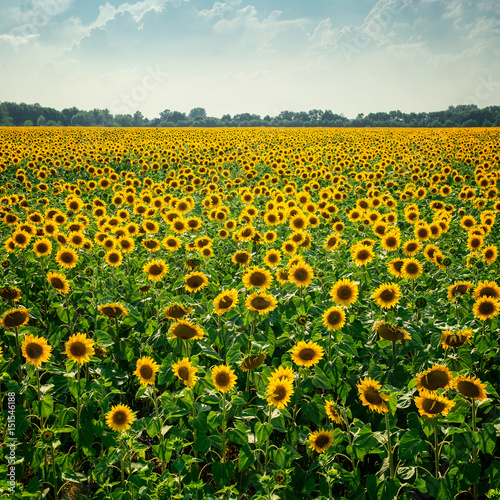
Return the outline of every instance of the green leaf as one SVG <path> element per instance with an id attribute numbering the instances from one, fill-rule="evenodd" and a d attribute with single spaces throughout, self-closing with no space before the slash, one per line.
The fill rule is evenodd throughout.
<path id="1" fill-rule="evenodd" d="M 217 485 L 220 487 L 224 486 L 231 478 L 234 472 L 234 466 L 233 462 L 228 462 L 224 463 L 218 462 L 213 463 L 211 468 L 214 479 Z"/>
<path id="2" fill-rule="evenodd" d="M 268 423 L 264 423 L 257 422 L 255 426 L 255 434 L 257 438 L 257 442 L 260 444 L 265 442 L 269 437 L 271 434 L 273 430 L 273 428 L 272 424 Z"/>
<path id="3" fill-rule="evenodd" d="M 312 380 L 312 383 L 317 387 L 323 389 L 331 389 L 332 385 L 330 381 L 324 372 L 317 366 L 316 365 L 315 371 L 315 375 Z"/>
<path id="4" fill-rule="evenodd" d="M 469 463 L 471 464 L 466 464 L 464 468 L 462 470 L 464 479 L 470 484 L 477 482 L 481 474 L 481 464 L 477 463 Z"/>
<path id="5" fill-rule="evenodd" d="M 485 423 L 482 429 L 472 434 L 474 444 L 476 445 L 478 449 L 484 453 L 488 454 L 492 454 L 495 448 L 496 442 L 496 431 L 494 426 L 490 423 Z"/>
<path id="6" fill-rule="evenodd" d="M 157 445 L 152 446 L 153 455 L 163 462 L 169 462 L 173 451 L 173 447 L 169 441 L 165 441 Z"/>
<path id="7" fill-rule="evenodd" d="M 44 418 L 49 418 L 53 412 L 54 406 L 54 402 L 52 398 L 49 394 L 46 394 L 43 399 L 41 403 L 41 413 Z"/>
<path id="8" fill-rule="evenodd" d="M 66 469 L 62 474 L 62 479 L 66 480 L 71 482 L 80 483 L 84 482 L 88 480 L 88 476 L 70 469 Z"/>
<path id="9" fill-rule="evenodd" d="M 240 449 L 239 456 L 239 472 L 251 466 L 255 461 L 255 455 L 248 444 L 246 444 Z"/>
<path id="10" fill-rule="evenodd" d="M 161 429 L 161 420 L 156 418 L 146 418 L 146 430 L 148 435 L 152 438 L 156 436 L 157 436 Z"/>
<path id="11" fill-rule="evenodd" d="M 399 444 L 399 458 L 406 460 L 414 457 L 427 449 L 427 443 L 420 438 L 417 429 L 412 429 L 405 433 L 402 437 Z"/>

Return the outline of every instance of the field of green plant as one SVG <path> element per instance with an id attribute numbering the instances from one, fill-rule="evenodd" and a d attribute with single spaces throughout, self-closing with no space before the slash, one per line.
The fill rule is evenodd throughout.
<path id="1" fill-rule="evenodd" d="M 29 499 L 350 499 L 500 499 L 499 307 L 500 129 L 116 129 L 0 128 L 0 491 L 4 498 Z"/>

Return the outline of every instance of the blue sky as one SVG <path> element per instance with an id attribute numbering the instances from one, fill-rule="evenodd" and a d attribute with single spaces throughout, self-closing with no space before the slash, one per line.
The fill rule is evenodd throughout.
<path id="1" fill-rule="evenodd" d="M 500 103 L 500 9 L 498 0 L 228 0 L 224 1 L 198 0 L 0 0 L 0 100 L 43 104 L 60 109 L 74 105 L 82 109 L 107 108 L 114 113 L 133 113 L 138 109 L 151 119 L 166 109 L 185 111 L 201 106 L 212 116 L 247 112 L 273 116 L 284 110 L 330 109 L 351 118 L 360 113 L 395 110 L 410 112 L 445 109 L 450 105 L 475 104 L 481 107 Z"/>

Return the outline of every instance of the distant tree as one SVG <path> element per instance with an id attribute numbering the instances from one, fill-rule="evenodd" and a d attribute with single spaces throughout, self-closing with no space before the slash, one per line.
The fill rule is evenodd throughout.
<path id="1" fill-rule="evenodd" d="M 144 124 L 144 117 L 143 115 L 140 111 L 136 111 L 133 116 L 132 121 L 132 125 L 135 127 L 142 127 Z"/>
<path id="2" fill-rule="evenodd" d="M 82 126 L 87 127 L 91 126 L 95 124 L 94 122 L 93 113 L 85 111 L 78 111 L 77 113 L 72 116 L 70 122 L 72 126 Z"/>
<path id="3" fill-rule="evenodd" d="M 467 127 L 477 127 L 479 126 L 478 122 L 474 119 L 469 119 L 464 122 L 463 122 L 462 126 Z"/>
<path id="4" fill-rule="evenodd" d="M 37 126 L 44 126 L 46 124 L 46 120 L 44 116 L 45 115 L 40 115 L 37 120 Z"/>
<path id="5" fill-rule="evenodd" d="M 128 114 L 118 114 L 114 116 L 114 120 L 117 126 L 122 127 L 132 127 L 133 125 L 132 119 L 133 119 L 132 115 Z"/>
<path id="6" fill-rule="evenodd" d="M 207 116 L 206 110 L 204 108 L 200 107 L 192 108 L 188 115 L 188 117 L 192 119 L 196 119 L 198 117 L 202 118 L 206 118 Z"/>
<path id="7" fill-rule="evenodd" d="M 64 125 L 70 125 L 72 117 L 78 113 L 79 109 L 75 107 L 71 107 L 73 108 L 66 108 L 61 111 L 61 113 L 63 116 L 63 121 Z"/>
<path id="8" fill-rule="evenodd" d="M 53 120 L 49 120 L 46 122 L 46 126 L 57 126 L 57 122 Z"/>
<path id="9" fill-rule="evenodd" d="M 26 120 L 23 124 L 23 126 L 30 127 L 34 126 L 33 122 L 30 120 Z"/>

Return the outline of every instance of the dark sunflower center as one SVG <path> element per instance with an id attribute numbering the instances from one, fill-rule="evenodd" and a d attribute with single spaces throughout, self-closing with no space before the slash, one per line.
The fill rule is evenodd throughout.
<path id="1" fill-rule="evenodd" d="M 496 290 L 491 287 L 483 287 L 480 291 L 479 295 L 480 297 L 487 296 L 497 298 L 497 294 Z"/>
<path id="2" fill-rule="evenodd" d="M 204 282 L 204 280 L 199 276 L 193 276 L 187 279 L 187 285 L 192 288 L 197 288 L 201 286 Z"/>
<path id="3" fill-rule="evenodd" d="M 377 331 L 381 337 L 387 340 L 395 342 L 402 339 L 404 336 L 403 332 L 397 328 L 391 325 L 383 324 L 378 327 Z"/>
<path id="4" fill-rule="evenodd" d="M 450 347 L 458 347 L 462 345 L 466 342 L 466 338 L 459 335 L 453 335 L 446 338 L 445 343 Z"/>
<path id="5" fill-rule="evenodd" d="M 337 296 L 342 300 L 347 300 L 351 298 L 352 296 L 352 290 L 349 286 L 343 285 L 337 290 Z"/>
<path id="6" fill-rule="evenodd" d="M 264 361 L 265 357 L 266 356 L 264 354 L 249 356 L 242 362 L 242 368 L 246 370 L 258 368 Z"/>
<path id="7" fill-rule="evenodd" d="M 263 285 L 267 282 L 267 276 L 263 273 L 256 271 L 251 274 L 249 278 L 249 281 L 251 285 L 259 287 Z"/>
<path id="8" fill-rule="evenodd" d="M 167 242 L 166 241 L 168 247 L 170 247 L 174 248 L 178 245 L 177 244 L 176 240 L 172 239 L 168 239 Z"/>
<path id="9" fill-rule="evenodd" d="M 270 254 L 268 257 L 269 262 L 273 263 L 277 262 L 278 258 L 278 255 L 276 254 Z"/>
<path id="10" fill-rule="evenodd" d="M 484 315 L 488 315 L 493 313 L 495 308 L 494 309 L 494 304 L 491 302 L 484 302 L 480 304 L 479 308 L 479 312 Z"/>
<path id="11" fill-rule="evenodd" d="M 254 308 L 258 310 L 264 310 L 271 306 L 271 302 L 267 300 L 263 297 L 254 297 L 256 298 L 252 299 L 251 303 Z"/>
<path id="12" fill-rule="evenodd" d="M 480 395 L 480 391 L 477 385 L 469 381 L 460 381 L 457 385 L 457 389 L 463 396 L 467 397 L 476 398 Z"/>
<path id="13" fill-rule="evenodd" d="M 0 296 L 5 299 L 9 300 L 13 300 L 17 298 L 18 298 L 18 293 L 16 289 L 12 288 L 3 288 L 1 289 L 0 290 Z"/>
<path id="14" fill-rule="evenodd" d="M 436 370 L 431 372 L 424 377 L 421 382 L 425 389 L 432 391 L 436 391 L 437 389 L 446 387 L 450 381 L 449 377 L 446 372 L 440 370 Z"/>
<path id="15" fill-rule="evenodd" d="M 6 326 L 12 328 L 17 327 L 24 323 L 26 321 L 27 317 L 26 313 L 22 311 L 13 311 L 5 316 L 4 321 L 4 322 Z"/>
<path id="16" fill-rule="evenodd" d="M 41 357 L 43 353 L 43 347 L 40 345 L 36 343 L 29 343 L 26 347 L 26 353 L 29 358 L 33 359 L 37 359 Z"/>
<path id="17" fill-rule="evenodd" d="M 293 224 L 294 226 L 295 227 L 299 229 L 303 228 L 305 224 L 305 221 L 303 219 L 299 218 L 300 219 L 295 220 Z"/>
<path id="18" fill-rule="evenodd" d="M 69 264 L 73 262 L 74 260 L 74 255 L 70 252 L 63 252 L 60 257 L 61 259 L 64 263 Z"/>
<path id="19" fill-rule="evenodd" d="M 174 336 L 178 338 L 185 339 L 189 339 L 193 338 L 196 334 L 197 333 L 195 329 L 188 325 L 184 324 L 181 324 L 176 326 L 173 332 Z"/>
<path id="20" fill-rule="evenodd" d="M 44 431 L 44 433 L 42 435 L 42 439 L 47 442 L 51 441 L 53 437 L 53 433 L 50 431 Z"/>
<path id="21" fill-rule="evenodd" d="M 414 263 L 408 263 L 406 267 L 406 272 L 411 275 L 417 274 L 419 270 L 419 266 Z"/>
<path id="22" fill-rule="evenodd" d="M 108 258 L 111 263 L 116 263 L 120 261 L 120 255 L 117 253 L 111 253 Z"/>
<path id="23" fill-rule="evenodd" d="M 438 414 L 445 410 L 446 406 L 443 402 L 439 401 L 436 401 L 432 399 L 424 399 L 422 405 L 423 410 L 427 413 L 434 415 Z"/>
<path id="24" fill-rule="evenodd" d="M 387 289 L 386 289 L 382 291 L 380 295 L 380 299 L 385 303 L 388 303 L 394 300 L 395 295 L 394 294 L 393 290 Z"/>
<path id="25" fill-rule="evenodd" d="M 424 238 L 428 236 L 428 232 L 427 229 L 423 228 L 420 228 L 418 231 L 418 235 L 420 238 Z"/>
<path id="26" fill-rule="evenodd" d="M 301 360 L 308 361 L 314 359 L 315 355 L 316 355 L 316 351 L 310 348 L 305 348 L 300 351 L 298 355 Z"/>
<path id="27" fill-rule="evenodd" d="M 398 273 L 399 271 L 400 273 L 403 266 L 404 262 L 402 260 L 398 260 L 393 263 L 394 270 L 395 269 Z"/>
<path id="28" fill-rule="evenodd" d="M 319 435 L 316 439 L 316 445 L 317 447 L 322 448 L 328 445 L 330 441 L 330 440 L 329 436 L 325 435 Z"/>
<path id="29" fill-rule="evenodd" d="M 374 388 L 370 387 L 369 387 L 364 394 L 365 398 L 368 402 L 369 403 L 373 405 L 380 405 L 383 401 L 379 394 Z"/>
<path id="30" fill-rule="evenodd" d="M 146 229 L 150 231 L 154 230 L 155 229 L 155 225 L 151 223 L 147 223 L 146 225 Z"/>
<path id="31" fill-rule="evenodd" d="M 189 379 L 189 370 L 186 366 L 182 366 L 178 368 L 178 374 L 181 379 L 186 381 L 187 380 Z"/>
<path id="32" fill-rule="evenodd" d="M 153 376 L 153 370 L 151 366 L 147 365 L 143 365 L 140 369 L 140 373 L 143 379 L 148 380 L 152 378 Z"/>
<path id="33" fill-rule="evenodd" d="M 47 244 L 43 243 L 39 243 L 37 246 L 37 249 L 39 253 L 46 253 L 48 252 L 48 248 Z"/>
<path id="34" fill-rule="evenodd" d="M 273 395 L 274 400 L 277 401 L 281 401 L 286 398 L 287 392 L 285 387 L 283 386 L 278 386 L 276 389 L 274 394 Z"/>
<path id="35" fill-rule="evenodd" d="M 78 245 L 82 243 L 83 239 L 81 236 L 77 235 L 76 235 L 74 236 L 73 236 L 72 240 L 75 245 Z"/>
<path id="36" fill-rule="evenodd" d="M 125 412 L 121 410 L 117 411 L 113 414 L 113 422 L 118 425 L 124 424 L 126 422 L 127 418 L 127 416 Z"/>
<path id="37" fill-rule="evenodd" d="M 481 240 L 477 238 L 473 238 L 470 243 L 471 247 L 474 248 L 479 248 L 477 247 L 481 246 Z"/>
<path id="38" fill-rule="evenodd" d="M 156 241 L 154 240 L 147 240 L 144 244 L 146 248 L 150 249 L 154 249 L 157 248 L 158 245 Z"/>
<path id="39" fill-rule="evenodd" d="M 84 343 L 80 342 L 75 342 L 71 345 L 70 350 L 71 354 L 76 357 L 84 356 L 86 353 L 86 347 Z"/>
<path id="40" fill-rule="evenodd" d="M 396 238 L 392 237 L 390 237 L 386 239 L 386 242 L 387 246 L 392 247 L 393 247 L 397 245 L 397 241 Z"/>
<path id="41" fill-rule="evenodd" d="M 452 289 L 452 295 L 454 296 L 459 295 L 457 294 L 464 295 L 467 291 L 467 285 L 465 285 L 461 284 L 463 285 L 458 285 Z"/>
<path id="42" fill-rule="evenodd" d="M 307 280 L 309 276 L 307 271 L 304 269 L 298 268 L 300 269 L 295 270 L 294 275 L 295 279 L 302 282 Z"/>
<path id="43" fill-rule="evenodd" d="M 15 236 L 15 240 L 17 244 L 22 244 L 26 243 L 27 239 L 27 238 L 24 234 L 20 233 Z"/>
<path id="44" fill-rule="evenodd" d="M 358 254 L 357 256 L 358 260 L 363 261 L 367 260 L 369 257 L 369 252 L 368 252 L 365 250 L 361 250 Z"/>
<path id="45" fill-rule="evenodd" d="M 103 314 L 106 316 L 111 318 L 115 318 L 121 315 L 121 309 L 117 307 L 107 306 L 102 309 Z"/>
<path id="46" fill-rule="evenodd" d="M 280 271 L 280 279 L 284 281 L 287 281 L 288 279 L 288 272 L 284 270 Z"/>
<path id="47" fill-rule="evenodd" d="M 228 385 L 229 383 L 229 378 L 227 373 L 221 372 L 222 373 L 218 373 L 216 377 L 216 381 L 219 386 L 224 387 Z"/>
<path id="48" fill-rule="evenodd" d="M 181 307 L 177 305 L 175 305 L 170 307 L 168 311 L 168 315 L 173 318 L 181 318 L 186 315 L 186 311 Z"/>
<path id="49" fill-rule="evenodd" d="M 219 308 L 223 309 L 227 309 L 228 308 L 233 304 L 233 300 L 232 297 L 228 296 L 223 296 L 219 303 Z"/>
<path id="50" fill-rule="evenodd" d="M 490 249 L 486 250 L 486 251 L 484 255 L 486 259 L 490 259 L 494 257 L 494 252 Z"/>
<path id="51" fill-rule="evenodd" d="M 163 270 L 163 266 L 156 264 L 154 264 L 150 266 L 149 270 L 149 274 L 150 274 L 153 276 L 157 276 L 161 275 L 164 269 Z"/>
<path id="52" fill-rule="evenodd" d="M 236 255 L 235 259 L 238 263 L 243 264 L 247 262 L 248 261 L 248 257 L 246 254 L 240 253 Z"/>
<path id="53" fill-rule="evenodd" d="M 337 243 L 337 239 L 335 238 L 330 238 L 327 243 L 328 247 L 334 247 Z"/>
<path id="54" fill-rule="evenodd" d="M 244 237 L 249 237 L 253 234 L 252 233 L 251 229 L 247 228 L 243 230 L 241 234 Z"/>
<path id="55" fill-rule="evenodd" d="M 328 323 L 331 325 L 337 325 L 340 321 L 341 317 L 339 313 L 335 311 L 333 312 L 331 312 L 328 317 Z"/>
<path id="56" fill-rule="evenodd" d="M 418 247 L 417 244 L 413 243 L 411 243 L 406 246 L 408 252 L 412 252 L 416 251 Z"/>

